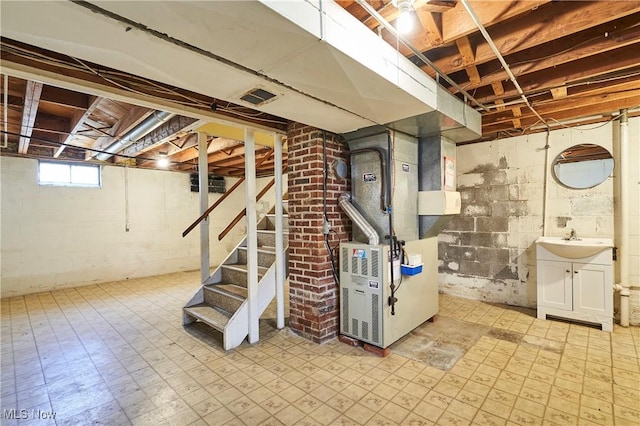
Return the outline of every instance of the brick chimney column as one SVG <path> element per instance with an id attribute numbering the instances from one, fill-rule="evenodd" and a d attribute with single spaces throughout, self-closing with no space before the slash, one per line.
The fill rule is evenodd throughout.
<path id="1" fill-rule="evenodd" d="M 337 336 L 339 327 L 339 307 L 338 288 L 333 276 L 330 258 L 325 242 L 323 231 L 323 188 L 324 172 L 323 149 L 323 130 L 292 122 L 287 132 L 288 167 L 289 262 L 290 310 L 289 326 L 296 333 L 317 343 L 321 343 Z M 336 160 L 341 159 L 348 163 L 348 147 L 341 140 L 340 136 L 326 132 L 326 149 L 328 169 L 326 199 L 328 219 L 334 232 L 330 233 L 329 241 L 332 248 L 337 247 L 340 241 L 347 240 L 351 230 L 350 221 L 338 205 L 337 198 L 341 193 L 350 191 L 350 180 L 340 179 L 333 174 L 332 166 Z M 339 268 L 336 262 L 336 268 L 339 275 Z"/>

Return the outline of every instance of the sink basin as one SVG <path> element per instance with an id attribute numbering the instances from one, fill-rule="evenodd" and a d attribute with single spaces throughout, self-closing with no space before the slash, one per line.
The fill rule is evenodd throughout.
<path id="1" fill-rule="evenodd" d="M 576 240 L 567 240 L 560 237 L 539 237 L 535 242 L 554 254 L 561 257 L 573 259 L 589 257 L 594 255 L 606 249 L 613 247 L 613 240 L 605 238 L 583 238 Z"/>

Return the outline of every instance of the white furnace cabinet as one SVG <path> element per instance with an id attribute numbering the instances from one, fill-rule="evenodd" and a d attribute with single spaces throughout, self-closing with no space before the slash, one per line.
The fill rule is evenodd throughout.
<path id="1" fill-rule="evenodd" d="M 537 278 L 538 318 L 543 319 L 548 315 L 574 320 L 601 324 L 603 331 L 613 331 L 613 288 L 612 265 L 612 249 L 607 249 L 596 255 L 581 259 L 569 259 L 558 256 L 537 244 L 536 254 L 537 260 Z"/>
<path id="2" fill-rule="evenodd" d="M 395 315 L 391 314 L 389 299 L 391 295 L 390 278 L 389 245 L 370 245 L 356 242 L 342 243 L 340 247 L 340 333 L 382 348 L 386 348 L 424 322 L 437 314 L 438 310 L 437 237 L 407 242 L 405 249 L 409 253 L 418 253 L 422 255 L 423 268 L 421 273 L 411 276 L 402 276 L 401 282 L 399 265 L 393 273 L 397 288 L 396 294 Z"/>

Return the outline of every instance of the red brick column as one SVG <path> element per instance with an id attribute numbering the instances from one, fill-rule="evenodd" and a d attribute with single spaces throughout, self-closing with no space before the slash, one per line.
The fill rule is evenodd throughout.
<path id="1" fill-rule="evenodd" d="M 338 289 L 333 277 L 329 254 L 324 242 L 323 225 L 323 131 L 315 128 L 294 123 L 289 126 L 287 136 L 288 160 L 289 263 L 290 309 L 289 327 L 295 332 L 317 343 L 323 342 L 337 336 L 339 325 L 339 310 Z M 342 192 L 349 191 L 349 180 L 338 179 L 330 170 L 327 181 L 327 212 L 332 229 L 337 232 L 330 235 L 331 247 L 337 246 L 340 240 L 346 240 L 350 234 L 350 221 L 338 206 L 337 199 Z M 327 163 L 330 169 L 335 160 L 342 159 L 348 162 L 348 149 L 339 136 L 326 132 Z"/>

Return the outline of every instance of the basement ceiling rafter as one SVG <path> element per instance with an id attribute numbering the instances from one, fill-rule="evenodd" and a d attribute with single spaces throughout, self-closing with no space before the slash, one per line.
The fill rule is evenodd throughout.
<path id="1" fill-rule="evenodd" d="M 543 119 L 555 125 L 574 125 L 611 120 L 622 108 L 630 109 L 631 116 L 640 114 L 640 99 L 637 95 L 640 83 L 640 1 L 517 1 L 503 0 L 485 1 L 469 0 L 468 2 L 515 76 L 530 104 L 539 111 Z M 414 19 L 419 28 L 405 37 L 411 45 L 454 82 L 488 109 L 475 108 L 483 114 L 483 136 L 477 141 L 545 129 L 540 120 L 528 107 L 495 54 L 459 0 L 452 0 L 446 9 L 431 9 L 416 1 Z M 344 8 L 433 77 L 437 77 L 435 71 L 370 17 L 358 1 L 339 1 Z M 392 22 L 397 16 L 397 11 L 390 0 L 366 2 Z M 451 92 L 475 107 L 471 101 L 445 82 L 443 78 L 438 78 Z"/>

